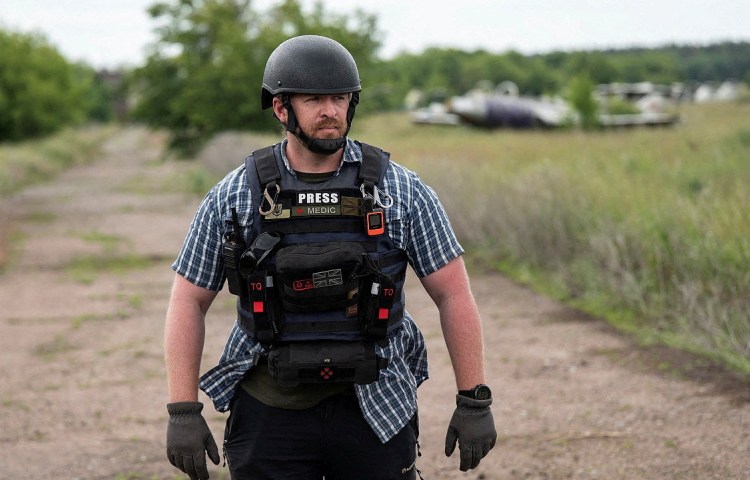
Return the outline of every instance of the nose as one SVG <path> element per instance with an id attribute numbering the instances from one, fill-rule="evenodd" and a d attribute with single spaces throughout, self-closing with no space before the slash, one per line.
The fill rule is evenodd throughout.
<path id="1" fill-rule="evenodd" d="M 333 96 L 324 96 L 321 105 L 321 115 L 325 117 L 337 117 L 337 111 L 335 103 Z"/>

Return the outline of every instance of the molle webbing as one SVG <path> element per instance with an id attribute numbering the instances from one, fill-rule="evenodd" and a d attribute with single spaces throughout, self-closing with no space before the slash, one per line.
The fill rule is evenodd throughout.
<path id="1" fill-rule="evenodd" d="M 386 232 L 373 236 L 365 230 L 366 203 L 363 192 L 373 193 L 381 184 L 389 163 L 389 155 L 378 148 L 361 143 L 363 162 L 343 164 L 337 174 L 324 182 L 312 184 L 303 182 L 285 168 L 281 155 L 281 145 L 258 149 L 245 160 L 248 183 L 254 204 L 252 229 L 248 233 L 252 239 L 266 232 L 281 234 L 281 244 L 261 267 L 251 286 L 263 286 L 263 291 L 251 288 L 249 296 L 240 296 L 237 307 L 239 324 L 246 333 L 267 344 L 270 333 L 274 342 L 328 340 L 359 340 L 367 338 L 380 338 L 393 332 L 401 325 L 404 313 L 403 288 L 406 276 L 407 260 L 405 252 L 397 248 Z M 363 271 L 354 275 L 368 274 L 348 291 L 348 297 L 337 303 L 335 295 L 330 293 L 341 289 L 332 284 L 319 287 L 315 282 L 316 275 L 331 274 L 337 283 L 343 277 L 343 285 L 352 285 L 353 277 L 347 277 L 346 268 L 335 264 L 311 262 L 310 270 L 296 276 L 296 268 L 284 277 L 277 270 L 277 255 L 290 247 L 334 244 L 338 242 L 360 244 L 364 250 Z M 365 311 L 376 312 L 372 322 L 367 321 L 371 316 L 362 317 Z M 383 291 L 388 291 L 389 298 L 382 302 Z M 329 301 L 336 309 L 327 310 Z M 337 273 L 341 267 L 344 275 Z"/>

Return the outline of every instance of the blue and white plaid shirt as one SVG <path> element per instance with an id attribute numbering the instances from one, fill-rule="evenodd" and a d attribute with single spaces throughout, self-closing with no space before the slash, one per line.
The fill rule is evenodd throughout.
<path id="1" fill-rule="evenodd" d="M 418 276 L 423 277 L 438 270 L 463 253 L 448 220 L 447 216 L 434 191 L 413 172 L 391 161 L 380 189 L 393 198 L 393 206 L 386 210 L 388 232 L 397 246 L 405 251 L 410 264 Z M 387 368 L 381 371 L 378 381 L 365 385 L 355 385 L 359 404 L 365 418 L 381 441 L 386 442 L 402 429 L 416 411 L 417 401 L 416 392 L 418 385 L 428 378 L 426 350 L 422 333 L 406 311 L 403 326 L 384 348 L 377 347 L 379 356 L 390 359 Z M 208 192 L 192 221 L 183 246 L 172 268 L 195 285 L 215 291 L 221 290 L 225 280 L 222 252 L 222 239 L 228 227 L 232 208 L 236 208 L 243 229 L 250 229 L 252 221 L 251 208 L 257 208 L 258 200 L 250 197 L 244 164 L 231 172 Z M 261 345 L 249 338 L 235 322 L 218 365 L 201 377 L 200 387 L 212 400 L 217 410 L 226 411 L 240 381 L 248 370 L 253 367 L 262 351 Z M 340 168 L 349 168 L 362 161 L 361 148 L 349 139 Z M 284 154 L 285 142 L 281 149 L 286 168 L 294 175 Z"/>

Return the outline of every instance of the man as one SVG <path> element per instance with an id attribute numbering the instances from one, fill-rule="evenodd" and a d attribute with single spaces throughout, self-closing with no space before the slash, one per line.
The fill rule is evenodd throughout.
<path id="1" fill-rule="evenodd" d="M 433 191 L 412 172 L 395 163 L 381 150 L 347 138 L 361 89 L 356 62 L 342 45 L 325 37 L 306 35 L 286 40 L 270 55 L 265 70 L 261 97 L 263 109 L 270 108 L 287 131 L 283 143 L 257 151 L 207 193 L 191 225 L 179 257 L 172 266 L 176 274 L 166 320 L 165 347 L 169 389 L 167 451 L 171 463 L 194 479 L 208 479 L 205 455 L 218 465 L 219 452 L 200 410 L 198 383 L 220 412 L 229 410 L 223 452 L 233 479 L 382 479 L 415 478 L 418 428 L 416 388 L 428 377 L 423 336 L 404 307 L 403 288 L 407 264 L 411 265 L 438 308 L 457 383 L 456 408 L 447 431 L 445 453 L 450 456 L 458 442 L 461 471 L 475 468 L 496 442 L 489 387 L 485 385 L 480 319 L 461 256 L 463 252 Z M 206 313 L 225 280 L 238 299 L 238 316 L 218 365 L 199 379 Z"/>

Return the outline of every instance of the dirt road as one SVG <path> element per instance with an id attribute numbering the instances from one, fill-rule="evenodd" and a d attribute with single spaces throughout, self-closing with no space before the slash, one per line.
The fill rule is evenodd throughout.
<path id="1" fill-rule="evenodd" d="M 172 187 L 180 162 L 158 162 L 163 141 L 148 132 L 132 128 L 110 140 L 98 163 L 72 170 L 53 183 L 30 189 L 6 202 L 22 239 L 6 272 L 0 275 L 0 376 L 0 479 L 181 479 L 165 458 L 165 382 L 162 355 L 162 326 L 172 275 L 170 267 L 198 201 Z M 457 458 L 442 454 L 445 430 L 452 411 L 454 386 L 434 307 L 415 281 L 410 280 L 407 305 L 423 329 L 429 344 L 432 377 L 420 388 L 421 458 L 418 465 L 425 479 L 720 479 L 750 479 L 750 393 L 747 386 L 711 367 L 662 349 L 641 350 L 596 319 L 589 318 L 498 276 L 476 274 L 472 283 L 485 323 L 488 381 L 494 389 L 494 413 L 499 435 L 498 444 L 475 472 L 459 473 Z M 233 320 L 233 299 L 222 293 L 209 315 L 203 371 L 215 364 Z M 207 417 L 217 439 L 222 436 L 224 416 L 207 407 Z M 213 479 L 229 478 L 224 467 L 211 470 Z"/>

